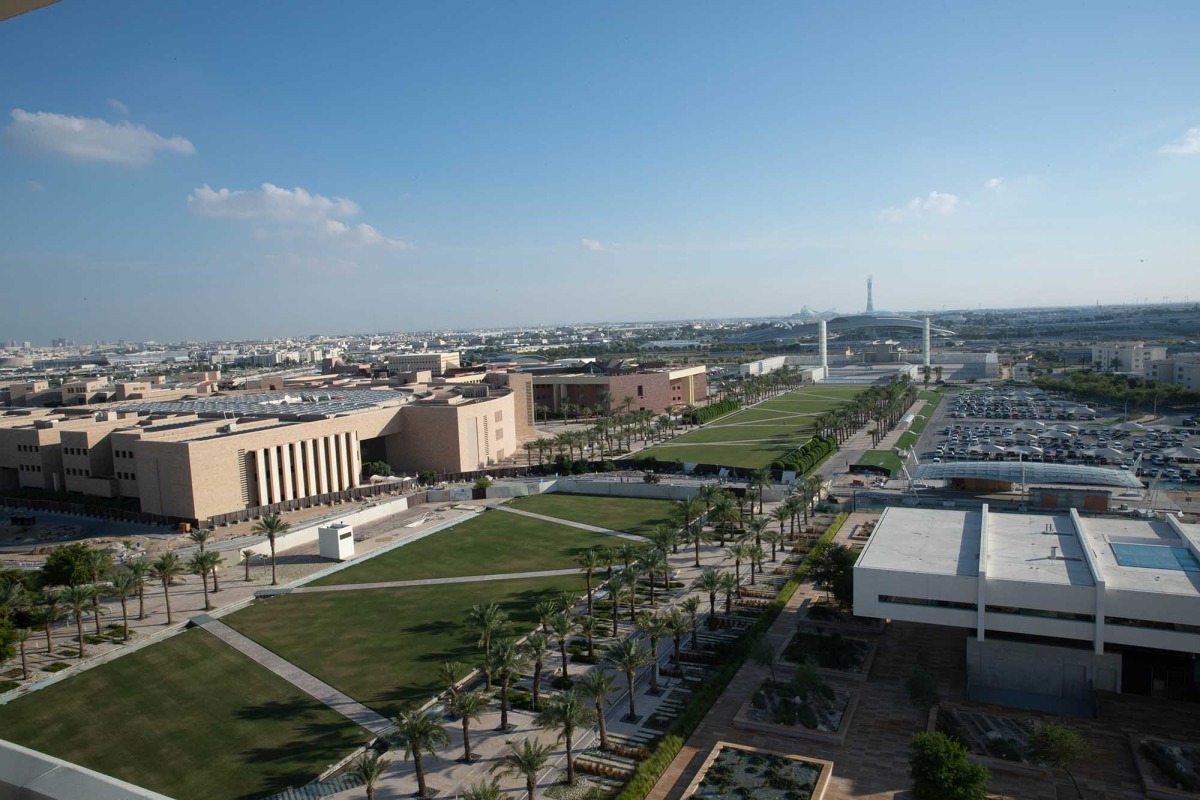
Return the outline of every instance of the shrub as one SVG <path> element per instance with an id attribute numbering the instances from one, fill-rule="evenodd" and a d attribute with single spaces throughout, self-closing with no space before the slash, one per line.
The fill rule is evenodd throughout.
<path id="1" fill-rule="evenodd" d="M 910 761 L 914 800 L 984 800 L 989 774 L 985 767 L 968 762 L 967 751 L 962 744 L 939 732 L 917 734 L 912 741 Z"/>
<path id="2" fill-rule="evenodd" d="M 916 707 L 927 711 L 939 702 L 939 695 L 936 676 L 919 666 L 914 668 L 905 685 L 911 703 Z"/>
<path id="3" fill-rule="evenodd" d="M 15 681 L 0 681 L 0 694 L 7 692 L 18 687 L 19 683 Z"/>

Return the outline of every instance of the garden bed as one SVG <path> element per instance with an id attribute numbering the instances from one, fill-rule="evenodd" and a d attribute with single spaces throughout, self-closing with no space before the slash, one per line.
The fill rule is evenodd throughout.
<path id="1" fill-rule="evenodd" d="M 819 627 L 815 630 L 799 629 L 787 643 L 781 653 L 780 658 L 783 663 L 798 665 L 810 660 L 815 664 L 818 673 L 829 677 L 860 681 L 865 681 L 873 663 L 878 643 L 857 637 L 845 636 L 838 632 L 826 634 L 823 628 Z"/>
<path id="2" fill-rule="evenodd" d="M 930 724 L 936 729 L 963 742 L 969 751 L 968 760 L 994 770 L 1022 776 L 1049 777 L 1049 771 L 1031 762 L 1028 738 L 1034 727 L 1033 719 L 1004 716 L 943 703 L 930 718 Z"/>
<path id="3" fill-rule="evenodd" d="M 1162 800 L 1177 800 L 1200 797 L 1200 747 L 1183 743 L 1130 734 L 1129 739 L 1137 770 L 1147 797 Z"/>
<path id="4" fill-rule="evenodd" d="M 882 634 L 886 626 L 886 620 L 859 617 L 841 609 L 831 600 L 806 601 L 802 608 L 806 615 L 798 619 L 798 626 L 818 626 L 825 630 L 858 635 L 875 635 Z"/>
<path id="5" fill-rule="evenodd" d="M 800 670 L 788 680 L 781 680 L 776 683 L 766 679 L 752 698 L 740 708 L 733 721 L 734 727 L 786 736 L 842 744 L 857 704 L 857 695 L 849 687 L 825 681 L 815 670 Z"/>
<path id="6" fill-rule="evenodd" d="M 698 774 L 684 793 L 682 797 L 706 800 L 821 800 L 831 777 L 833 762 L 785 754 L 719 741 L 707 757 Z"/>

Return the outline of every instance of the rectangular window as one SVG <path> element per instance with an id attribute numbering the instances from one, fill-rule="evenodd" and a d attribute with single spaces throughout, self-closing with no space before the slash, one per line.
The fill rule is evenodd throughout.
<path id="1" fill-rule="evenodd" d="M 877 600 L 881 603 L 886 603 L 919 606 L 923 606 L 964 610 L 977 611 L 977 604 L 954 601 L 923 598 L 918 598 L 883 595 L 879 595 Z"/>
<path id="2" fill-rule="evenodd" d="M 1094 615 L 1080 613 L 1052 611 L 1047 610 L 987 605 L 984 610 L 988 613 L 993 613 L 1015 615 L 1029 617 L 1056 619 L 1094 623 L 1095 619 Z"/>
<path id="3" fill-rule="evenodd" d="M 643 385 L 637 385 L 637 397 L 642 398 L 644 395 L 644 389 Z"/>

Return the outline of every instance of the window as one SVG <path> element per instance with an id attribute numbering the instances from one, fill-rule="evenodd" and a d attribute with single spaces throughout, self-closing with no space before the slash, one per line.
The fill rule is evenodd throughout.
<path id="1" fill-rule="evenodd" d="M 504 439 L 504 432 L 503 428 L 496 428 L 496 439 Z"/>
<path id="2" fill-rule="evenodd" d="M 1081 613 L 1054 611 L 1014 607 L 1007 607 L 987 605 L 984 610 L 988 613 L 1010 614 L 1022 616 L 1094 623 L 1095 619 L 1094 615 Z"/>
<path id="3" fill-rule="evenodd" d="M 637 397 L 641 398 L 644 397 L 644 389 L 643 385 L 637 385 Z"/>
<path id="4" fill-rule="evenodd" d="M 494 421 L 498 423 L 503 421 L 503 410 L 496 410 L 494 417 Z"/>
<path id="5" fill-rule="evenodd" d="M 977 604 L 954 601 L 923 598 L 917 598 L 883 595 L 878 595 L 879 603 L 887 603 L 920 606 L 924 606 L 964 610 L 977 611 Z"/>

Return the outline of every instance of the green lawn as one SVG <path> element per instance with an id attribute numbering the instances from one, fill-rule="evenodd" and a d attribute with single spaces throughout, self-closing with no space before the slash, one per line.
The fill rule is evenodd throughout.
<path id="1" fill-rule="evenodd" d="M 394 716 L 407 701 L 425 700 L 441 688 L 436 666 L 449 659 L 477 665 L 481 658 L 476 639 L 464 626 L 468 611 L 474 604 L 498 603 L 512 615 L 515 633 L 525 633 L 536 625 L 534 606 L 539 600 L 553 598 L 560 590 L 585 591 L 582 575 L 560 577 L 418 587 L 285 595 L 260 601 L 222 620 L 276 653 L 384 715 Z"/>
<path id="2" fill-rule="evenodd" d="M 367 740 L 369 734 L 202 630 L 191 630 L 0 706 L 0 737 L 183 800 L 260 797 L 312 780 L 321 770 Z"/>
<path id="3" fill-rule="evenodd" d="M 512 501 L 511 505 L 521 510 L 640 535 L 648 535 L 656 525 L 668 523 L 672 505 L 670 501 L 664 500 L 552 493 L 518 498 Z M 617 544 L 610 539 L 609 544 Z"/>
<path id="4" fill-rule="evenodd" d="M 596 533 L 505 512 L 493 510 L 411 543 L 365 560 L 361 563 L 314 581 L 310 585 L 331 585 L 393 581 L 572 568 L 575 554 L 590 547 L 619 545 L 622 541 L 610 535 Z"/>
<path id="5" fill-rule="evenodd" d="M 893 478 L 900 473 L 903 463 L 899 456 L 890 451 L 876 450 L 866 450 L 855 462 L 856 465 L 866 465 L 882 467 L 889 469 Z"/>
<path id="6" fill-rule="evenodd" d="M 898 438 L 896 446 L 903 449 L 908 449 L 915 445 L 918 440 L 918 435 L 910 431 L 906 431 Z"/>
<path id="7" fill-rule="evenodd" d="M 813 437 L 816 418 L 862 391 L 862 387 L 817 385 L 796 390 L 753 407 L 724 417 L 702 429 L 694 431 L 646 451 L 660 460 L 720 465 L 751 469 L 764 467 Z"/>

